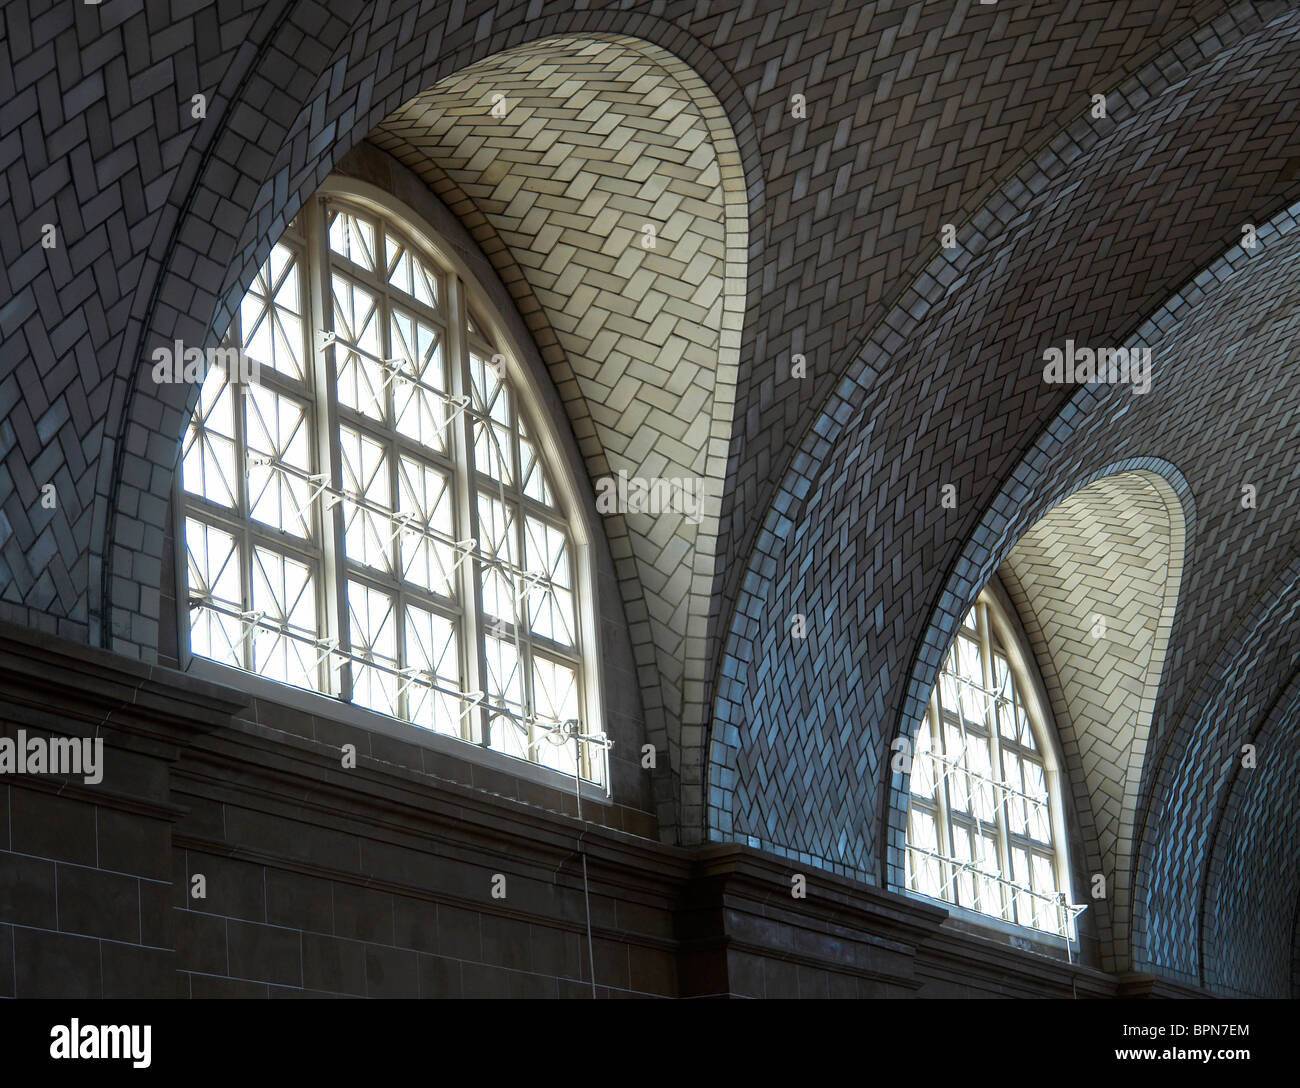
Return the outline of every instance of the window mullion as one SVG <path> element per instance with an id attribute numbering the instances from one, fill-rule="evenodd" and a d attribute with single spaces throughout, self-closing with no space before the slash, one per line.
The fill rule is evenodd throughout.
<path id="1" fill-rule="evenodd" d="M 239 548 L 242 608 L 246 613 L 252 611 L 253 554 L 250 528 L 251 518 L 251 503 L 248 491 L 249 448 L 247 442 L 246 413 L 249 393 L 246 386 L 233 384 L 232 376 L 228 375 L 228 387 L 232 400 L 236 464 L 236 521 L 238 528 L 232 532 Z M 241 631 L 240 655 L 245 669 L 254 671 L 252 642 L 254 637 L 252 626 L 245 625 Z M 234 342 L 242 358 L 243 340 L 242 317 L 237 309 L 231 323 L 236 330 Z"/>
<path id="2" fill-rule="evenodd" d="M 981 601 L 977 606 L 977 629 L 979 641 L 983 685 L 988 692 L 996 693 L 993 668 L 994 654 L 988 607 Z M 1001 799 L 995 798 L 994 822 L 996 832 L 1000 871 L 1008 878 L 1012 877 L 1008 836 L 1006 806 L 1013 802 L 1005 793 Z M 990 746 L 990 768 L 999 783 L 1005 784 L 1006 778 L 1002 762 L 1000 727 L 1001 706 L 995 698 L 989 698 L 992 711 L 992 722 L 986 720 Z M 999 896 L 1003 906 L 1002 917 L 1010 918 L 1009 889 L 1004 885 L 999 885 Z"/>
<path id="3" fill-rule="evenodd" d="M 461 611 L 461 662 L 467 690 L 486 692 L 488 688 L 485 650 L 478 630 L 482 613 L 481 586 L 481 563 L 476 553 L 458 567 Z M 453 481 L 461 539 L 481 540 L 477 508 L 473 452 L 472 420 L 469 412 L 461 412 L 449 429 L 454 464 Z M 446 277 L 446 347 L 451 394 L 458 397 L 471 397 L 466 320 L 466 303 L 461 282 L 457 276 L 448 273 Z M 491 718 L 486 708 L 466 708 L 460 726 L 464 740 L 476 740 L 471 724 L 476 715 L 479 723 L 478 742 L 490 747 Z"/>
<path id="4" fill-rule="evenodd" d="M 335 439 L 339 431 L 335 348 L 321 348 L 319 332 L 334 332 L 327 218 L 322 200 L 312 199 L 303 208 L 305 244 L 304 261 L 307 274 L 307 303 L 312 383 L 315 399 L 313 417 L 317 472 L 328 473 L 327 484 L 335 494 L 342 490 L 341 446 Z M 339 650 L 352 650 L 347 605 L 344 535 L 344 503 L 328 503 L 323 495 L 317 500 L 321 535 L 321 588 L 318 597 L 325 622 L 321 637 L 336 639 Z M 352 670 L 347 658 L 340 658 L 336 693 L 345 701 L 352 701 Z M 322 665 L 326 670 L 323 691 L 335 691 L 334 662 L 328 655 Z"/>
<path id="5" fill-rule="evenodd" d="M 948 802 L 949 768 L 945 762 L 932 763 L 932 767 L 938 778 L 934 798 L 936 810 L 936 843 L 938 852 L 946 859 L 954 859 L 955 853 L 950 818 L 950 807 Z M 949 758 L 944 737 L 940 694 L 938 684 L 927 708 L 928 726 L 931 730 L 931 751 L 938 754 L 945 760 Z M 954 868 L 951 860 L 940 861 L 940 887 L 948 886 L 947 882 L 954 879 Z M 953 897 L 955 902 L 955 881 L 952 887 Z"/>

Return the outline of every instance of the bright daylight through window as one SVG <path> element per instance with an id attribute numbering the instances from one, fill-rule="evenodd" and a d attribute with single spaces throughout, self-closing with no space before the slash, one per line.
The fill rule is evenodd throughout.
<path id="1" fill-rule="evenodd" d="M 1073 935 L 1072 914 L 1062 893 L 1060 845 L 1054 828 L 1043 727 L 1032 715 L 1025 685 L 1005 648 L 1012 636 L 984 595 L 966 616 L 945 659 L 916 741 L 907 827 L 907 887 L 913 891 L 1013 923 L 1064 936 Z"/>
<path id="2" fill-rule="evenodd" d="M 184 443 L 182 502 L 191 654 L 319 692 L 416 725 L 599 782 L 605 776 L 602 752 L 551 741 L 554 725 L 584 718 L 582 596 L 573 535 L 518 383 L 511 380 L 512 357 L 471 309 L 468 285 L 394 223 L 364 207 L 329 196 L 310 202 L 261 267 L 230 325 L 225 346 L 240 349 L 255 375 L 245 384 L 224 365 L 211 366 Z"/>

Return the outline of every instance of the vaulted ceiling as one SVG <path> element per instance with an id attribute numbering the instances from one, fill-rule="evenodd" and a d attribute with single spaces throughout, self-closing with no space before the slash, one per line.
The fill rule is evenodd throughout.
<path id="1" fill-rule="evenodd" d="M 1103 476 L 1154 472 L 1195 509 L 1134 803 L 1135 733 L 1112 776 L 1085 770 L 1105 738 L 1078 742 L 1101 855 L 1112 847 L 1132 877 L 1131 933 L 1112 933 L 1116 953 L 1146 968 L 1237 990 L 1283 988 L 1298 897 L 1290 685 L 1299 662 L 1296 562 L 1296 227 L 1284 210 L 1300 197 L 1300 17 L 1284 3 L 1079 0 L 1071 5 L 751 0 L 582 9 L 558 0 L 219 3 L 196 11 L 122 11 L 118 5 L 57 5 L 40 15 L 7 9 L 0 67 L 0 253 L 0 615 L 152 661 L 158 653 L 164 523 L 188 391 L 152 385 L 143 362 L 159 343 L 214 341 L 281 230 L 351 148 L 370 137 L 425 176 L 497 264 L 554 375 L 589 471 L 701 475 L 722 489 L 701 524 L 609 522 L 652 729 L 670 748 L 675 788 L 660 810 L 678 839 L 733 838 L 896 887 L 905 785 L 886 765 L 889 739 L 913 728 L 960 614 L 1022 539 L 1068 539 L 1084 509 L 1061 504 Z M 1042 350 L 1068 339 L 1102 346 L 1144 341 L 1157 355 L 1152 393 L 1058 387 L 1041 381 Z M 1111 697 L 1072 671 L 1061 593 L 1017 559 L 1023 592 L 1061 679 L 1091 722 Z M 1146 611 L 1115 667 L 1141 673 L 1145 700 L 1161 637 Z M 1160 514 L 1147 495 L 1153 522 L 1125 527 L 1092 509 L 1116 541 L 1141 551 Z M 1260 905 L 1251 945 L 1230 924 L 1246 903 Z M 1241 745 L 1256 737 L 1267 773 L 1238 767 Z M 1113 592 L 1159 598 L 1157 575 Z M 649 220 L 666 245 L 644 251 L 636 236 Z M 790 643 L 790 614 L 809 617 L 809 638 Z M 58 224 L 59 247 L 40 246 L 44 223 Z M 1240 248 L 1245 226 L 1260 227 L 1258 248 Z M 493 118 L 492 92 L 511 106 Z"/>
<path id="2" fill-rule="evenodd" d="M 699 824 L 708 624 L 720 510 L 733 417 L 743 310 L 748 227 L 744 180 L 734 136 L 718 100 L 692 71 L 669 53 L 633 38 L 556 37 L 504 52 L 473 65 L 414 98 L 382 123 L 372 140 L 417 172 L 469 228 L 509 286 L 561 393 L 593 484 L 609 476 L 686 481 L 703 506 L 694 513 L 623 512 L 609 519 L 607 527 L 638 662 L 649 737 L 668 751 L 676 794 L 660 818 Z"/>
<path id="3" fill-rule="evenodd" d="M 1088 872 L 1105 876 L 1106 897 L 1091 904 L 1103 920 L 1098 926 L 1103 962 L 1108 969 L 1128 967 L 1132 896 L 1133 834 L 1151 722 L 1177 604 L 1187 529 L 1179 496 L 1160 475 L 1138 471 L 1103 477 L 1065 499 L 1023 535 L 999 571 L 1037 655 L 1070 775 L 1078 814 L 1085 825 Z"/>

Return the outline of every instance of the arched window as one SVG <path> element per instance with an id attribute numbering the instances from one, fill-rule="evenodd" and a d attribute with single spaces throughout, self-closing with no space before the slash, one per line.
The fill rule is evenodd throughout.
<path id="1" fill-rule="evenodd" d="M 394 210 L 332 191 L 309 202 L 256 275 L 207 374 L 182 452 L 181 495 L 190 653 L 560 770 L 602 781 L 604 760 L 590 753 L 578 758 L 573 743 L 548 743 L 555 725 L 578 719 L 590 733 L 596 708 L 584 685 L 583 611 L 592 608 L 571 522 L 553 469 L 516 358 L 473 284 L 428 232 Z"/>
<path id="2" fill-rule="evenodd" d="M 1031 652 L 1020 640 L 998 601 L 987 590 L 966 616 L 945 659 L 916 742 L 907 828 L 907 885 L 910 890 L 1016 924 L 1072 938 L 1074 913 L 1062 892 L 1069 887 L 1050 739 L 1030 687 Z"/>

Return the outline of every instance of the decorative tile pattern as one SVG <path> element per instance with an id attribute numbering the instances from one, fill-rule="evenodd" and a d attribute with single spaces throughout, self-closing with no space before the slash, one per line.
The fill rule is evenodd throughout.
<path id="1" fill-rule="evenodd" d="M 1075 889 L 1097 914 L 1102 966 L 1110 970 L 1128 969 L 1133 836 L 1138 796 L 1151 719 L 1177 603 L 1185 540 L 1183 514 L 1176 493 L 1159 475 L 1129 472 L 1101 478 L 1061 502 L 1022 536 L 999 571 L 1040 663 L 1057 728 L 1088 849 L 1087 872 L 1106 875 L 1106 900 L 1088 900 L 1089 888 Z"/>
<path id="2" fill-rule="evenodd" d="M 1297 664 L 1295 386 L 1285 353 L 1298 307 L 1294 219 L 1278 217 L 1255 251 L 1216 256 L 1300 196 L 1295 109 L 1300 100 L 1300 17 L 1277 1 L 1085 0 L 1048 13 L 1040 5 L 912 2 L 860 6 L 799 0 L 673 0 L 586 12 L 558 0 L 438 0 L 71 4 L 39 1 L 6 9 L 0 55 L 0 616 L 150 660 L 157 656 L 164 527 L 178 446 L 195 390 L 152 385 L 146 360 L 162 344 L 212 345 L 284 225 L 348 151 L 406 103 L 489 59 L 564 33 L 587 41 L 635 38 L 680 59 L 716 97 L 733 137 L 748 210 L 743 272 L 728 250 L 708 252 L 746 303 L 733 363 L 683 352 L 682 390 L 601 380 L 614 354 L 621 375 L 657 360 L 636 355 L 641 328 L 610 347 L 565 304 L 578 289 L 524 244 L 505 253 L 545 311 L 525 314 L 574 372 L 562 391 L 588 463 L 703 465 L 725 487 L 716 522 L 689 539 L 626 525 L 612 539 L 658 737 L 680 716 L 676 789 L 656 799 L 686 840 L 700 828 L 888 885 L 897 880 L 900 781 L 885 771 L 888 740 L 916 720 L 946 641 L 974 594 L 1036 521 L 1088 482 L 1119 471 L 1153 471 L 1175 490 L 1187 520 L 1187 556 L 1135 810 L 1131 952 L 1136 965 L 1238 989 L 1278 982 L 1257 964 L 1290 956 L 1296 894 L 1289 868 L 1261 904 L 1253 952 L 1227 923 L 1266 869 L 1212 844 L 1255 834 L 1224 767 L 1285 689 Z M 1154 393 L 1058 390 L 1039 381 L 1041 349 L 1069 337 L 1081 343 L 1147 342 L 1160 352 Z M 509 209 L 482 207 L 471 162 L 443 170 L 501 239 Z M 654 291 L 631 270 L 602 269 L 603 240 L 582 279 L 607 270 L 633 313 Z M 1294 788 L 1276 767 L 1253 786 L 1266 813 Z M 791 613 L 809 617 L 808 639 L 790 645 Z M 959 249 L 938 249 L 939 227 L 957 224 Z M 809 379 L 788 377 L 792 354 L 807 355 Z M 705 249 L 718 243 L 700 214 L 692 227 Z M 1107 118 L 1087 116 L 1090 95 L 1106 93 Z M 959 507 L 941 511 L 937 490 L 954 484 Z M 1258 509 L 1240 508 L 1240 485 L 1258 487 Z M 57 225 L 59 248 L 41 248 L 42 224 Z M 794 93 L 806 96 L 807 119 L 790 115 Z M 733 397 L 721 366 L 736 365 Z"/>
<path id="3" fill-rule="evenodd" d="M 604 476 L 688 481 L 701 507 L 691 519 L 680 513 L 631 513 L 606 519 L 634 644 L 641 657 L 640 679 L 649 740 L 668 753 L 675 797 L 659 811 L 663 825 L 699 828 L 707 627 L 740 341 L 748 228 L 743 170 L 725 113 L 711 92 L 672 55 L 631 39 L 551 38 L 481 61 L 416 98 L 383 123 L 373 141 L 416 171 L 469 228 L 515 296 L 562 395 L 594 484 Z"/>

